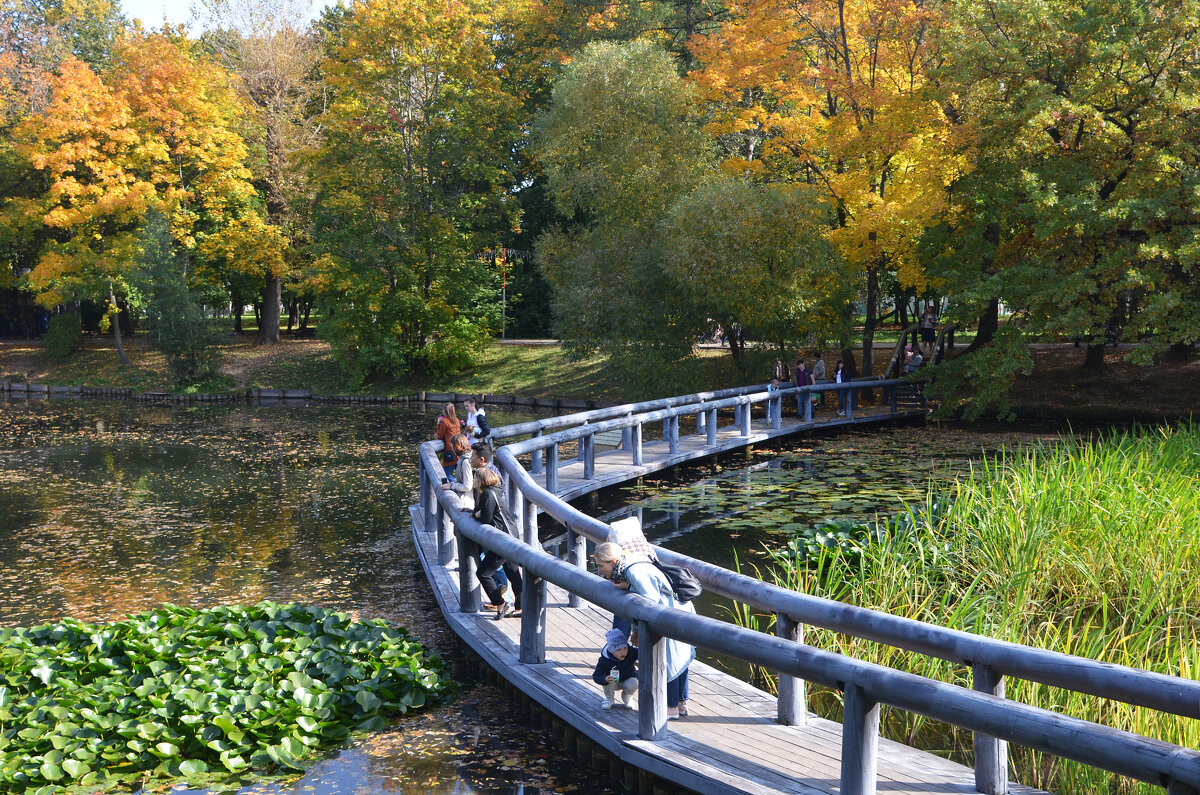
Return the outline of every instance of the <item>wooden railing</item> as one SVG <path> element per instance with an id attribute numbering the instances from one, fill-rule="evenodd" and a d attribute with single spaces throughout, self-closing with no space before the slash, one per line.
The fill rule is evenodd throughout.
<path id="1" fill-rule="evenodd" d="M 533 422 L 496 430 L 496 439 L 533 433 L 534 437 L 498 448 L 495 461 L 505 476 L 508 502 L 520 519 L 522 541 L 477 522 L 459 508 L 455 493 L 436 489 L 442 473 L 438 459 L 439 441 L 421 445 L 421 496 L 425 525 L 438 533 L 439 564 L 451 566 L 464 539 L 469 539 L 524 567 L 520 660 L 528 665 L 545 662 L 546 581 L 567 590 L 572 607 L 587 601 L 640 623 L 639 737 L 659 741 L 667 734 L 664 666 L 659 664 L 663 639 L 672 638 L 779 672 L 778 718 L 784 724 L 803 724 L 807 717 L 804 682 L 812 681 L 844 692 L 842 793 L 874 793 L 880 704 L 887 704 L 974 732 L 976 787 L 989 795 L 1007 792 L 1009 742 L 1166 788 L 1168 795 L 1200 795 L 1200 753 L 1178 746 L 1005 699 L 1005 677 L 1023 679 L 1190 718 L 1200 718 L 1200 683 L 1179 678 L 1023 646 L 795 592 L 661 548 L 658 553 L 666 562 L 689 566 L 708 591 L 776 614 L 775 637 L 658 605 L 614 587 L 586 570 L 586 541 L 604 542 L 609 526 L 577 510 L 553 492 L 557 445 L 614 429 L 629 429 L 635 461 L 642 424 L 663 421 L 666 443 L 678 446 L 678 417 L 695 413 L 698 432 L 714 445 L 719 410 L 733 409 L 735 424 L 748 435 L 751 407 L 764 403 L 773 427 L 780 423 L 779 402 L 785 394 L 838 388 L 824 385 L 766 393 L 750 387 L 733 395 L 688 396 L 554 418 L 538 434 Z M 971 666 L 974 676 L 973 690 L 813 648 L 802 642 L 806 624 Z M 543 512 L 568 529 L 565 560 L 545 553 L 537 541 L 537 514 Z M 481 603 L 473 558 L 459 556 L 460 610 L 477 612 Z M 546 451 L 545 487 L 539 484 L 516 456 Z M 843 384 L 844 389 L 894 389 L 911 381 L 872 381 Z M 594 456 L 592 444 L 580 441 L 581 455 Z M 566 428 L 546 436 L 546 428 Z"/>

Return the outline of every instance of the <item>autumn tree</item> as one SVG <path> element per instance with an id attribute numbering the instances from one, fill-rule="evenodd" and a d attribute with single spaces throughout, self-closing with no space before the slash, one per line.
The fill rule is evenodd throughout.
<path id="1" fill-rule="evenodd" d="M 186 264 L 186 278 L 203 282 L 225 267 L 268 271 L 281 246 L 261 216 L 245 164 L 246 150 L 235 130 L 240 107 L 224 71 L 197 58 L 186 41 L 156 35 L 126 37 L 118 44 L 106 83 L 82 62 L 69 58 L 53 78 L 51 102 L 44 111 L 23 121 L 16 134 L 23 151 L 49 187 L 27 210 L 40 220 L 50 239 L 27 280 L 44 305 L 53 306 L 68 298 L 90 298 L 107 303 L 110 318 L 132 298 L 126 277 L 139 255 L 139 229 L 147 209 L 156 208 L 168 219 L 171 236 Z M 117 323 L 113 330 L 124 362 Z"/>
<path id="2" fill-rule="evenodd" d="M 801 4 L 771 0 L 742 0 L 730 6 L 730 19 L 716 32 L 695 41 L 693 49 L 703 66 L 692 74 L 714 116 L 708 129 L 722 148 L 725 167 L 765 182 L 802 183 L 818 187 L 836 218 L 827 236 L 850 265 L 863 274 L 861 293 L 866 314 L 863 341 L 863 372 L 872 371 L 874 334 L 880 317 L 881 280 L 890 270 L 905 285 L 924 288 L 927 276 L 916 253 L 923 229 L 939 221 L 947 201 L 947 184 L 965 168 L 952 121 L 929 94 L 928 71 L 936 55 L 929 45 L 929 30 L 940 24 L 941 4 L 897 0 L 852 4 L 837 0 L 814 0 Z"/>
<path id="3" fill-rule="evenodd" d="M 333 56 L 323 64 L 333 102 L 322 120 L 325 138 L 314 159 L 314 239 L 320 253 L 322 300 L 327 316 L 320 327 L 348 368 L 359 377 L 402 373 L 414 367 L 439 373 L 467 362 L 493 321 L 499 284 L 492 287 L 489 258 L 478 256 L 495 242 L 497 230 L 511 227 L 516 221 L 508 189 L 520 115 L 519 101 L 504 88 L 493 47 L 493 6 L 471 2 L 432 6 L 408 0 L 356 4 L 339 31 Z"/>
<path id="4" fill-rule="evenodd" d="M 320 112 L 321 85 L 314 79 L 321 48 L 307 21 L 310 4 L 304 0 L 204 0 L 202 19 L 218 33 L 207 38 L 221 55 L 224 64 L 240 77 L 239 87 L 254 109 L 254 124 L 247 132 L 259 153 L 254 160 L 256 181 L 266 199 L 267 217 L 282 242 L 300 241 L 309 226 L 307 210 L 311 198 L 304 165 L 298 154 L 316 145 L 316 118 Z M 272 344 L 280 341 L 280 313 L 285 272 L 283 267 L 266 275 L 257 344 Z M 299 246 L 290 246 L 293 258 L 298 254 Z M 235 295 L 233 303 L 239 304 L 243 297 Z M 292 272 L 301 269 L 293 260 Z M 282 266 L 286 260 L 281 256 L 277 263 Z"/>

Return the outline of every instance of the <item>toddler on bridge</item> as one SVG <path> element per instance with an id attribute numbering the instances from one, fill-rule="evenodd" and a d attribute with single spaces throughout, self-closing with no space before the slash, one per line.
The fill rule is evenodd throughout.
<path id="1" fill-rule="evenodd" d="M 624 632 L 618 629 L 611 629 L 606 634 L 606 642 L 593 674 L 593 680 L 604 688 L 605 697 L 600 709 L 611 709 L 617 701 L 618 687 L 621 692 L 620 704 L 629 709 L 633 709 L 633 699 L 638 687 L 636 664 L 638 653 L 637 648 L 630 646 Z"/>

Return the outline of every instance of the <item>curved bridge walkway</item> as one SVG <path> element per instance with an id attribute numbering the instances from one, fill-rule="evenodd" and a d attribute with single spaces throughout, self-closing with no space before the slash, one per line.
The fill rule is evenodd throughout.
<path id="1" fill-rule="evenodd" d="M 518 440 L 498 448 L 497 460 L 522 529 L 523 543 L 459 512 L 456 496 L 436 488 L 441 478 L 437 441 L 421 445 L 421 503 L 411 508 L 415 546 L 446 620 L 464 642 L 530 699 L 622 762 L 698 793 L 1035 793 L 1008 780 L 1008 740 L 1166 787 L 1169 795 L 1196 795 L 1200 786 L 1200 753 L 1005 700 L 1004 677 L 1015 676 L 1192 717 L 1200 717 L 1200 683 L 1008 644 L 799 594 L 660 549 L 660 559 L 689 566 L 709 591 L 776 615 L 775 637 L 654 605 L 586 572 L 585 542 L 605 540 L 609 527 L 566 504 L 565 500 L 655 470 L 785 434 L 826 426 L 875 424 L 924 414 L 922 407 L 902 405 L 908 381 L 847 384 L 847 393 L 867 388 L 883 389 L 884 406 L 856 411 L 850 397 L 848 417 L 808 410 L 795 419 L 781 417 L 780 402 L 794 400 L 795 388 L 777 394 L 758 387 L 679 397 L 499 428 L 497 438 Z M 975 673 L 974 691 L 815 649 L 802 643 L 806 623 L 969 665 Z M 690 717 L 667 723 L 662 639 L 670 637 L 772 669 L 781 674 L 778 699 L 700 662 L 690 667 Z M 590 677 L 614 613 L 639 622 L 641 660 L 637 710 L 600 710 L 601 693 Z M 879 705 L 889 704 L 976 732 L 974 766 L 969 768 L 879 737 Z M 473 559 L 456 554 L 466 538 L 523 565 L 523 617 L 496 622 L 481 606 Z M 805 709 L 805 681 L 818 682 L 844 692 L 845 723 L 818 719 Z M 567 530 L 566 554 L 560 559 L 544 552 L 537 542 L 537 515 L 543 512 Z M 661 439 L 643 442 L 644 427 L 662 424 Z M 652 781 L 642 776 L 641 789 L 648 792 Z"/>

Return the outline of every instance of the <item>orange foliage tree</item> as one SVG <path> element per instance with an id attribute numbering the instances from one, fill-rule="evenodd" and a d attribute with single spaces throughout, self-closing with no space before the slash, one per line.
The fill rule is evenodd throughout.
<path id="1" fill-rule="evenodd" d="M 225 73 L 197 56 L 185 41 L 157 34 L 125 36 L 116 47 L 113 66 L 103 79 L 84 63 L 69 57 L 51 77 L 51 98 L 44 111 L 26 118 L 14 132 L 18 146 L 49 186 L 37 200 L 23 205 L 24 212 L 38 217 L 50 237 L 27 280 L 43 305 L 52 306 L 77 297 L 107 301 L 109 318 L 119 312 L 119 303 L 134 300 L 126 277 L 139 258 L 139 228 L 148 209 L 157 208 L 167 217 L 174 246 L 186 266 L 181 276 L 193 283 L 220 281 L 225 270 L 263 271 L 275 267 L 283 244 L 263 220 L 259 201 L 245 166 L 246 148 L 236 131 L 241 109 Z M 120 356 L 128 362 L 120 345 L 119 326 L 113 324 Z"/>

